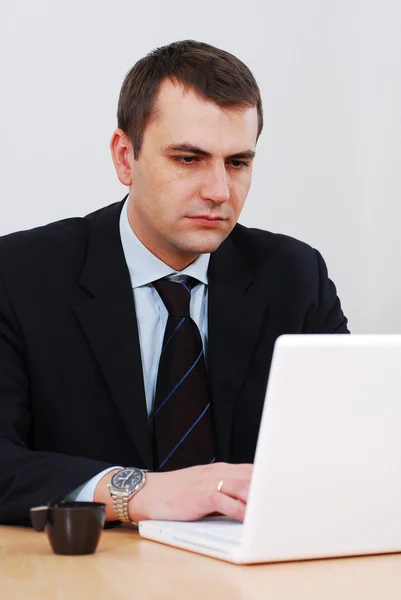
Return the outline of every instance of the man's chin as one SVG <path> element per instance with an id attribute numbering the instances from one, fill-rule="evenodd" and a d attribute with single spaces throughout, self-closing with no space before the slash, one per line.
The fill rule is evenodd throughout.
<path id="1" fill-rule="evenodd" d="M 193 255 L 206 254 L 214 252 L 221 244 L 225 240 L 229 233 L 225 234 L 227 235 L 211 236 L 206 239 L 186 241 L 187 242 L 179 245 L 179 249 L 184 252 Z"/>

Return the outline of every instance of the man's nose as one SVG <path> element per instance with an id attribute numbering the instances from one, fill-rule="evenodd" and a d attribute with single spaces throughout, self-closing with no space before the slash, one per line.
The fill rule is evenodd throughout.
<path id="1" fill-rule="evenodd" d="M 201 192 L 202 199 L 211 200 L 216 203 L 222 203 L 228 201 L 230 197 L 229 180 L 225 166 L 218 166 L 209 171 L 204 180 Z"/>

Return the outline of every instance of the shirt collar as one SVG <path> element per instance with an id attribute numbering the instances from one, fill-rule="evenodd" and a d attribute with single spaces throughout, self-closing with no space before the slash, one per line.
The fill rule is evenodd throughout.
<path id="1" fill-rule="evenodd" d="M 131 280 L 132 288 L 141 287 L 159 279 L 174 274 L 187 275 L 193 277 L 202 283 L 208 285 L 208 279 L 207 272 L 210 258 L 210 254 L 202 254 L 192 263 L 180 272 L 173 269 L 158 258 L 145 247 L 134 232 L 129 223 L 128 216 L 128 202 L 129 198 L 127 198 L 121 212 L 119 224 L 121 242 L 126 262 L 128 267 Z"/>

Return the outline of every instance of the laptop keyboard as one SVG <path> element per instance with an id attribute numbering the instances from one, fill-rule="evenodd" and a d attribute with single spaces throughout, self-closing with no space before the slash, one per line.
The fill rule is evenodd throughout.
<path id="1" fill-rule="evenodd" d="M 230 520 L 224 520 L 217 518 L 209 518 L 197 522 L 187 523 L 182 522 L 178 523 L 174 523 L 174 530 L 176 534 L 186 534 L 199 536 L 205 539 L 213 540 L 228 543 L 236 546 L 241 543 L 243 527 L 242 523 Z"/>

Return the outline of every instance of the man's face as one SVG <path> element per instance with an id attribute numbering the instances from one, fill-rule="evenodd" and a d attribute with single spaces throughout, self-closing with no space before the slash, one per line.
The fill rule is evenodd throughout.
<path id="1" fill-rule="evenodd" d="M 200 254 L 214 251 L 230 233 L 238 219 L 251 184 L 252 162 L 257 137 L 258 121 L 256 108 L 235 109 L 223 109 L 211 102 L 201 99 L 192 91 L 185 92 L 183 87 L 166 80 L 161 86 L 155 106 L 155 117 L 146 127 L 139 159 L 135 161 L 131 151 L 128 159 L 131 167 L 132 181 L 128 213 L 131 226 L 144 245 L 163 261 L 178 270 L 183 269 Z"/>

